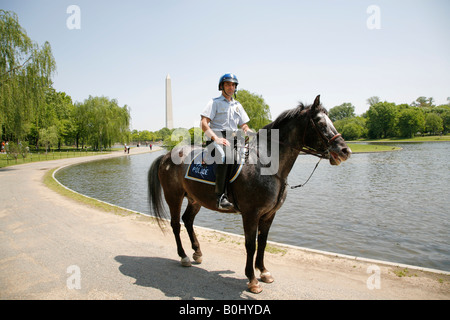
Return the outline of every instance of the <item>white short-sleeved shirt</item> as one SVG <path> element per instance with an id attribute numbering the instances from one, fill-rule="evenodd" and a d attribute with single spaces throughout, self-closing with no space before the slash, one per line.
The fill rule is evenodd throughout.
<path id="1" fill-rule="evenodd" d="M 214 131 L 236 131 L 244 124 L 250 121 L 249 117 L 240 103 L 232 98 L 229 102 L 222 94 L 221 96 L 210 100 L 203 111 L 201 112 L 201 116 L 207 117 L 211 120 L 209 124 L 210 128 Z"/>

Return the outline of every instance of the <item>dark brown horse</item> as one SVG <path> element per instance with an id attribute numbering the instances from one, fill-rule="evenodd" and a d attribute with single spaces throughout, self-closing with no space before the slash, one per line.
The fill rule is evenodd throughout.
<path id="1" fill-rule="evenodd" d="M 255 267 L 261 271 L 260 280 L 267 283 L 273 282 L 273 278 L 264 265 L 264 254 L 269 230 L 276 213 L 281 207 L 287 195 L 287 178 L 300 152 L 304 152 L 328 159 L 332 165 L 338 165 L 349 158 L 351 151 L 328 117 L 327 112 L 320 104 L 320 96 L 317 96 L 313 105 L 306 107 L 302 105 L 284 112 L 273 122 L 258 132 L 258 139 L 254 139 L 249 147 L 250 151 L 240 174 L 234 182 L 228 185 L 230 198 L 242 215 L 247 255 L 245 273 L 249 280 L 248 289 L 255 294 L 262 291 L 254 272 L 253 262 L 257 238 L 258 244 Z M 214 186 L 184 178 L 189 165 L 178 159 L 174 162 L 173 155 L 176 154 L 183 158 L 188 156 L 194 147 L 187 146 L 177 148 L 168 153 L 157 158 L 153 163 L 148 174 L 149 200 L 153 213 L 160 221 L 164 213 L 162 200 L 161 185 L 170 211 L 171 225 L 176 241 L 178 253 L 184 266 L 191 266 L 190 260 L 183 249 L 180 237 L 180 213 L 183 200 L 186 196 L 188 203 L 186 209 L 182 216 L 183 221 L 190 238 L 194 252 L 193 259 L 200 264 L 202 260 L 202 253 L 193 228 L 193 221 L 201 206 L 217 212 Z M 258 149 L 264 144 L 274 155 L 278 150 L 278 158 L 269 162 Z M 271 175 L 266 173 L 269 168 L 275 168 Z M 263 130 L 267 138 L 262 140 Z"/>

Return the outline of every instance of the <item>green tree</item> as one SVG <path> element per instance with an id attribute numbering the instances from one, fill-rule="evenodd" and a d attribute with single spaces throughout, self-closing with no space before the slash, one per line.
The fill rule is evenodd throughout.
<path id="1" fill-rule="evenodd" d="M 355 117 L 355 107 L 350 103 L 344 103 L 339 106 L 332 107 L 329 111 L 329 118 L 334 122 L 338 120 L 342 120 L 342 119 Z"/>
<path id="2" fill-rule="evenodd" d="M 23 142 L 21 142 L 17 144 L 14 142 L 9 142 L 7 146 L 5 151 L 10 155 L 14 157 L 17 161 L 19 155 L 22 155 L 23 158 L 26 158 L 27 155 L 29 150 L 28 145 L 27 143 Z"/>
<path id="3" fill-rule="evenodd" d="M 130 135 L 129 129 L 130 119 L 130 112 L 128 106 L 120 107 L 115 99 L 110 100 L 106 97 L 90 97 L 83 102 L 75 105 L 76 132 L 77 146 L 80 140 L 82 144 L 90 144 L 94 149 L 98 149 L 110 147 L 116 142 L 126 143 Z"/>
<path id="4" fill-rule="evenodd" d="M 141 138 L 140 133 L 137 129 L 135 129 L 131 131 L 131 141 L 135 142 L 139 142 Z"/>
<path id="5" fill-rule="evenodd" d="M 379 102 L 371 106 L 367 112 L 367 118 L 368 136 L 373 139 L 380 138 L 386 138 L 394 134 L 394 127 L 396 119 L 397 111 L 396 107 L 394 103 L 383 102 Z"/>
<path id="6" fill-rule="evenodd" d="M 45 147 L 47 153 L 49 149 L 52 146 L 56 145 L 58 142 L 58 130 L 56 126 L 52 126 L 48 128 L 44 128 L 39 130 L 40 140 L 39 140 L 41 145 Z"/>
<path id="7" fill-rule="evenodd" d="M 362 117 L 354 117 L 352 118 L 345 118 L 337 121 L 333 123 L 340 134 L 341 133 L 345 140 L 354 140 L 367 137 L 366 119 Z"/>
<path id="8" fill-rule="evenodd" d="M 178 128 L 171 131 L 171 135 L 164 139 L 164 145 L 166 149 L 171 150 L 176 146 L 180 144 L 185 145 L 196 145 L 201 146 L 203 143 L 204 134 L 200 127 L 193 127 L 188 130 L 184 128 Z"/>
<path id="9" fill-rule="evenodd" d="M 432 134 L 435 134 L 443 131 L 443 121 L 441 117 L 435 113 L 428 113 L 425 118 L 425 124 L 426 130 Z"/>
<path id="10" fill-rule="evenodd" d="M 22 140 L 31 130 L 33 123 L 38 131 L 41 127 L 40 123 L 42 111 L 45 106 L 45 92 L 51 85 L 51 78 L 56 69 L 56 65 L 50 45 L 47 41 L 41 47 L 27 36 L 26 32 L 20 25 L 16 13 L 0 10 L 0 125 L 1 134 L 9 139 L 17 141 Z"/>
<path id="11" fill-rule="evenodd" d="M 380 102 L 380 98 L 377 96 L 373 96 L 369 98 L 368 97 L 367 102 L 369 105 L 370 106 L 374 105 Z"/>
<path id="12" fill-rule="evenodd" d="M 255 94 L 243 89 L 239 89 L 236 95 L 236 100 L 240 102 L 248 115 L 250 119 L 248 126 L 254 130 L 258 131 L 260 129 L 271 122 L 270 107 L 267 105 L 262 96 Z"/>
<path id="13" fill-rule="evenodd" d="M 73 144 L 75 139 L 75 134 L 76 130 L 74 116 L 74 106 L 71 97 L 64 92 L 58 92 L 52 88 L 48 88 L 46 95 L 46 99 L 45 112 L 42 116 L 41 127 L 47 128 L 51 126 L 56 126 L 58 134 L 58 147 L 60 150 L 62 143 L 68 143 Z"/>
<path id="14" fill-rule="evenodd" d="M 170 138 L 173 131 L 173 129 L 171 130 L 166 127 L 165 127 L 157 131 L 157 136 L 161 138 L 160 139 L 164 141 L 165 140 L 168 138 Z"/>
<path id="15" fill-rule="evenodd" d="M 444 132 L 448 132 L 450 129 L 450 110 L 443 112 L 441 116 L 443 120 L 443 126 Z"/>
<path id="16" fill-rule="evenodd" d="M 411 103 L 411 106 L 418 107 L 426 108 L 430 108 L 434 106 L 434 100 L 432 97 L 428 98 L 421 96 L 422 97 L 418 97 L 415 101 Z"/>
<path id="17" fill-rule="evenodd" d="M 144 130 L 140 132 L 140 140 L 143 141 L 152 141 L 153 139 L 153 135 L 150 131 L 146 130 Z"/>
<path id="18" fill-rule="evenodd" d="M 189 131 L 191 138 L 191 144 L 198 145 L 200 145 L 201 146 L 203 142 L 204 136 L 202 129 L 198 127 L 192 127 Z"/>
<path id="19" fill-rule="evenodd" d="M 74 113 L 73 111 L 74 116 L 75 136 L 75 141 L 77 150 L 81 144 L 82 149 L 87 143 L 89 135 L 89 128 L 90 126 L 87 112 L 88 108 L 86 104 L 78 102 L 76 102 L 74 106 Z"/>
<path id="20" fill-rule="evenodd" d="M 418 132 L 418 131 L 423 132 L 425 124 L 425 117 L 423 111 L 417 108 L 406 108 L 399 112 L 397 124 L 398 129 L 401 137 L 410 138 L 414 137 L 414 134 Z"/>

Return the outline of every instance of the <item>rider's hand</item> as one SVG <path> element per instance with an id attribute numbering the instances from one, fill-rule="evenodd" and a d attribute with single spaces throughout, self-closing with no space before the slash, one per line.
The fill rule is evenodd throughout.
<path id="1" fill-rule="evenodd" d="M 220 145 L 230 146 L 230 142 L 227 139 L 223 138 L 219 138 L 215 139 L 215 142 Z"/>

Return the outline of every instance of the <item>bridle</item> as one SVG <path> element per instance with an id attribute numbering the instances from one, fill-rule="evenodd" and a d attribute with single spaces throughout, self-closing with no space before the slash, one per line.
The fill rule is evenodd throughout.
<path id="1" fill-rule="evenodd" d="M 307 184 L 317 168 L 319 164 L 322 159 L 327 159 L 331 156 L 329 154 L 329 150 L 331 147 L 331 143 L 336 139 L 342 135 L 339 133 L 336 134 L 330 139 L 318 128 L 313 119 L 311 113 L 311 108 L 306 111 L 308 117 L 308 121 L 303 134 L 302 141 L 302 145 L 298 148 L 281 141 L 279 143 L 287 146 L 299 152 L 303 152 L 311 155 L 319 157 L 319 159 L 307 180 L 302 184 L 296 185 L 289 188 L 293 189 L 305 186 Z M 325 152 L 321 152 L 313 148 L 306 146 L 305 141 L 306 134 L 308 126 L 310 122 L 313 128 L 314 128 L 321 138 L 321 142 L 324 146 L 326 151 Z M 286 185 L 288 185 L 286 181 Z"/>
<path id="2" fill-rule="evenodd" d="M 306 111 L 308 117 L 307 122 L 302 138 L 302 145 L 299 147 L 301 148 L 295 147 L 285 142 L 279 141 L 279 143 L 289 147 L 289 148 L 315 156 L 321 158 L 329 159 L 329 151 L 332 142 L 336 139 L 342 135 L 339 133 L 336 134 L 331 138 L 326 137 L 324 133 L 318 128 L 313 119 L 311 113 L 311 108 Z M 321 138 L 321 142 L 324 147 L 325 151 L 326 152 L 322 152 L 310 147 L 306 146 L 305 139 L 308 127 L 310 123 L 315 130 Z"/>

